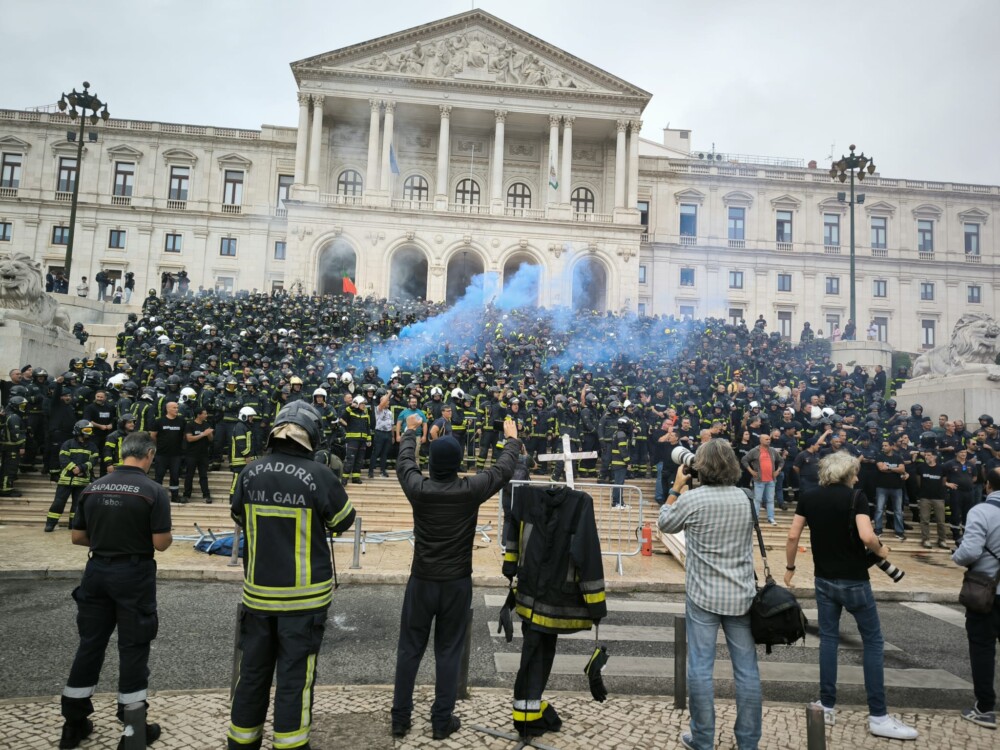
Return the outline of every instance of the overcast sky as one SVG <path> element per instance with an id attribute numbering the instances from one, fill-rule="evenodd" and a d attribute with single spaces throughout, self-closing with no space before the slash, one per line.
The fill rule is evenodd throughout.
<path id="1" fill-rule="evenodd" d="M 678 2 L 671 0 L 482 0 L 475 5 L 654 94 L 644 114 L 643 137 L 658 141 L 665 125 L 692 129 L 695 148 L 793 158 L 829 163 L 830 150 L 839 158 L 852 142 L 874 158 L 883 176 L 1000 184 L 1000 0 L 710 0 Z M 470 9 L 470 0 L 351 0 L 0 0 L 0 17 L 7 32 L 0 47 L 0 108 L 19 108 L 47 104 L 87 78 L 117 117 L 252 128 L 264 123 L 296 126 L 298 110 L 289 62 L 402 30 Z"/>

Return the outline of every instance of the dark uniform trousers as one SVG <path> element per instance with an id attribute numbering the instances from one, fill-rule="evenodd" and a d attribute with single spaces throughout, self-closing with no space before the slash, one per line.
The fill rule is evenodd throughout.
<path id="1" fill-rule="evenodd" d="M 67 500 L 71 499 L 71 504 L 69 518 L 69 523 L 71 527 L 76 513 L 80 498 L 87 485 L 73 485 L 57 484 L 54 499 L 47 514 L 47 523 L 51 523 L 54 527 L 59 521 L 64 511 Z"/>
<path id="2" fill-rule="evenodd" d="M 366 444 L 365 438 L 348 438 L 346 441 L 346 456 L 344 460 L 343 479 L 345 483 L 351 480 L 361 478 L 365 460 Z"/>
<path id="3" fill-rule="evenodd" d="M 256 750 L 261 747 L 263 730 L 273 676 L 277 668 L 278 687 L 274 700 L 274 749 L 307 747 L 310 731 L 317 658 L 322 642 L 327 615 L 327 609 L 316 612 L 278 616 L 261 614 L 243 608 L 241 612 L 240 633 L 241 657 L 238 680 L 234 694 L 228 742 L 228 750 Z"/>
<path id="4" fill-rule="evenodd" d="M 14 483 L 17 477 L 21 461 L 20 462 L 19 447 L 3 444 L 0 448 L 0 494 L 6 494 L 12 492 L 14 488 Z"/>
<path id="5" fill-rule="evenodd" d="M 393 703 L 391 714 L 393 723 L 409 725 L 413 708 L 413 690 L 419 666 L 427 645 L 432 623 L 434 621 L 435 671 L 435 699 L 431 711 L 431 722 L 434 729 L 447 729 L 457 697 L 457 687 L 467 624 L 467 618 L 472 599 L 472 587 L 471 576 L 449 581 L 430 581 L 411 576 L 406 587 L 401 615 Z"/>
<path id="6" fill-rule="evenodd" d="M 484 469 L 486 466 L 490 450 L 493 449 L 493 458 L 494 464 L 497 459 L 498 451 L 496 447 L 499 432 L 495 430 L 487 430 L 483 429 L 481 433 L 481 439 L 479 451 L 476 461 L 476 465 L 477 469 Z"/>
<path id="7" fill-rule="evenodd" d="M 183 456 L 181 455 L 171 456 L 157 453 L 155 457 L 155 470 L 154 474 L 156 483 L 161 484 L 165 475 L 169 472 L 169 489 L 172 499 L 176 499 L 180 489 L 180 481 L 181 467 Z"/>
<path id="8" fill-rule="evenodd" d="M 536 736 L 548 731 L 559 731 L 562 722 L 554 708 L 541 699 L 551 672 L 556 652 L 557 634 L 544 632 L 535 628 L 528 622 L 522 620 L 522 632 L 523 640 L 520 664 L 514 685 L 513 722 L 516 731 L 522 736 Z"/>
<path id="9" fill-rule="evenodd" d="M 582 459 L 580 466 L 580 476 L 592 479 L 597 477 L 597 458 Z M 600 444 L 596 434 L 592 433 L 584 433 L 581 442 L 581 450 L 584 452 L 598 452 Z"/>
<path id="10" fill-rule="evenodd" d="M 184 487 L 184 497 L 190 497 L 192 493 L 194 476 L 197 469 L 200 487 L 203 496 L 208 499 L 211 495 L 208 482 L 209 455 L 206 451 L 200 454 L 188 454 L 186 458 L 186 467 Z"/>
<path id="11" fill-rule="evenodd" d="M 79 722 L 94 712 L 91 698 L 97 686 L 109 639 L 117 626 L 119 658 L 118 717 L 123 720 L 124 705 L 146 700 L 149 674 L 148 663 L 151 641 L 157 636 L 158 624 L 156 597 L 156 564 L 153 559 L 135 555 L 109 558 L 94 555 L 87 564 L 81 584 L 73 592 L 78 611 L 77 622 L 80 642 L 61 701 L 63 717 L 70 722 Z"/>

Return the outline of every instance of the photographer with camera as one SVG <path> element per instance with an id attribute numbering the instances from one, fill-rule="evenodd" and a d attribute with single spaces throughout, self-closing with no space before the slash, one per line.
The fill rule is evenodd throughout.
<path id="1" fill-rule="evenodd" d="M 785 586 L 790 586 L 796 569 L 795 562 L 803 527 L 808 524 L 813 552 L 816 597 L 820 636 L 820 700 L 826 724 L 833 725 L 835 717 L 840 616 L 844 608 L 854 616 L 863 644 L 863 666 L 869 713 L 869 732 L 875 736 L 905 740 L 915 739 L 918 732 L 887 713 L 884 682 L 884 642 L 877 609 L 868 576 L 869 552 L 883 561 L 890 550 L 875 535 L 868 512 L 868 500 L 862 492 L 853 489 L 858 479 L 860 461 L 841 450 L 826 456 L 819 462 L 819 489 L 802 494 L 787 538 Z"/>

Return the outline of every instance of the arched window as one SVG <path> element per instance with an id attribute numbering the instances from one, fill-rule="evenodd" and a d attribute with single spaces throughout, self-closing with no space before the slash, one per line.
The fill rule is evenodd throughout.
<path id="1" fill-rule="evenodd" d="M 403 187 L 403 198 L 407 200 L 426 201 L 429 199 L 429 188 L 428 181 L 422 175 L 412 175 L 406 178 Z"/>
<path id="2" fill-rule="evenodd" d="M 585 187 L 578 187 L 571 193 L 571 203 L 574 211 L 578 213 L 592 213 L 595 209 L 595 202 L 594 193 L 589 189 Z"/>
<path id="3" fill-rule="evenodd" d="M 480 188 L 478 184 L 474 179 L 466 178 L 459 182 L 456 189 L 456 203 L 470 205 L 476 205 L 480 204 Z"/>
<path id="4" fill-rule="evenodd" d="M 337 195 L 357 196 L 362 194 L 363 182 L 360 173 L 355 170 L 348 169 L 341 172 L 337 180 Z"/>
<path id="5" fill-rule="evenodd" d="M 511 185 L 507 192 L 507 207 L 512 208 L 531 208 L 531 193 L 530 188 L 524 183 L 518 182 Z"/>

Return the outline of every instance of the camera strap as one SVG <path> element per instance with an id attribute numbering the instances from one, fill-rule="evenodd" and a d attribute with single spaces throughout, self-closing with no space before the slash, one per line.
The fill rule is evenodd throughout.
<path id="1" fill-rule="evenodd" d="M 743 491 L 746 495 L 751 505 L 751 515 L 764 567 L 765 578 L 765 582 L 772 580 L 772 577 L 767 560 L 763 537 L 759 523 L 758 512 L 755 498 L 752 492 L 744 487 Z M 756 572 L 754 575 L 756 581 Z"/>

